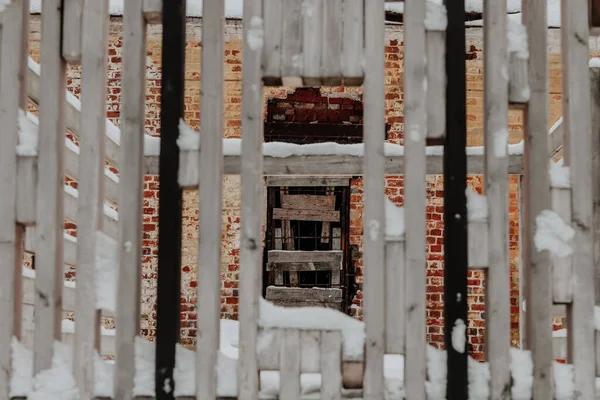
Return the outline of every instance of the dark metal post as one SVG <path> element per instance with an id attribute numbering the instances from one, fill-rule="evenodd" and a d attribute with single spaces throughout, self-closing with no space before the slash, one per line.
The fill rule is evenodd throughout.
<path id="1" fill-rule="evenodd" d="M 179 135 L 179 120 L 183 116 L 184 94 L 186 0 L 163 0 L 162 78 L 161 87 L 161 133 L 159 179 L 159 222 L 157 295 L 156 358 L 156 369 L 155 388 L 157 400 L 172 400 L 174 387 L 173 375 L 176 344 L 179 340 L 180 324 L 180 288 L 182 193 L 178 183 L 179 157 L 179 150 L 176 142 Z"/>
<path id="2" fill-rule="evenodd" d="M 468 327 L 467 314 L 467 275 L 468 261 L 466 187 L 466 88 L 465 13 L 464 0 L 445 0 L 448 20 L 446 44 L 446 71 L 447 75 L 446 104 L 446 141 L 444 147 L 444 211 L 445 303 L 445 344 L 447 351 L 447 400 L 468 400 L 467 350 L 461 353 L 452 348 L 452 332 L 457 320 L 461 319 Z"/>

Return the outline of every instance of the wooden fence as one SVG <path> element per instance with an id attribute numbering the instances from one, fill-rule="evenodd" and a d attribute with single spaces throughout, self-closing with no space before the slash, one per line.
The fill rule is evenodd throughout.
<path id="1" fill-rule="evenodd" d="M 130 0 L 123 2 L 123 62 L 120 130 L 106 120 L 105 107 L 109 0 L 43 0 L 39 66 L 28 58 L 29 0 L 12 0 L 2 12 L 0 75 L 0 183 L 0 398 L 123 399 L 309 398 L 422 399 L 594 399 L 600 362 L 595 301 L 595 249 L 600 186 L 592 180 L 600 152 L 600 67 L 588 64 L 588 8 L 585 0 L 562 0 L 563 122 L 548 134 L 547 0 L 523 0 L 523 24 L 507 19 L 507 0 L 484 0 L 484 147 L 466 149 L 465 10 L 463 2 L 404 1 L 404 145 L 385 143 L 385 0 L 245 0 L 243 7 L 242 141 L 223 139 L 224 0 L 203 2 L 201 136 L 182 124 L 185 53 L 185 0 L 160 1 Z M 364 323 L 326 308 L 279 308 L 261 298 L 263 176 L 364 175 Z M 279 143 L 263 143 L 263 85 L 364 86 L 364 145 L 297 146 L 283 155 Z M 445 175 L 445 352 L 426 345 L 426 264 L 425 241 L 426 174 Z M 220 323 L 222 179 L 225 174 L 242 175 L 239 338 Z M 139 338 L 143 174 L 160 175 L 158 298 L 156 345 Z M 178 346 L 181 242 L 181 190 L 200 189 L 196 352 Z M 510 288 L 508 236 L 508 174 L 521 174 L 521 298 L 522 350 L 510 349 Z M 145 111 L 146 29 L 149 23 L 163 24 L 161 140 L 144 137 Z M 468 267 L 486 270 L 486 363 L 472 363 L 466 349 Z M 404 173 L 404 211 L 385 206 L 384 175 Z M 524 142 L 508 145 L 508 107 L 525 110 Z M 82 101 L 66 93 L 66 63 L 82 64 Z M 466 191 L 466 173 L 485 175 L 485 197 Z M 35 254 L 35 272 L 21 269 L 24 249 Z M 553 339 L 552 317 L 565 316 L 567 328 Z M 64 218 L 77 222 L 77 239 L 63 233 Z M 76 284 L 63 282 L 65 264 L 77 268 Z M 102 328 L 102 318 L 113 318 L 116 330 Z M 38 118 L 26 114 L 28 102 L 40 112 Z M 77 189 L 65 186 L 65 174 L 78 182 Z M 562 150 L 562 165 L 549 163 Z M 78 145 L 65 139 L 65 131 L 76 137 Z M 567 358 L 565 366 L 554 362 L 554 357 Z M 114 366 L 98 356 L 114 356 Z M 74 311 L 76 322 L 63 319 Z"/>

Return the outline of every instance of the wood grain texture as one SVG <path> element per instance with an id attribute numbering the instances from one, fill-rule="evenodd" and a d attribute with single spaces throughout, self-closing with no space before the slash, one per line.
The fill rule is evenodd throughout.
<path id="1" fill-rule="evenodd" d="M 508 67 L 506 0 L 484 0 L 484 17 L 487 22 L 484 27 L 484 135 L 486 166 L 485 173 L 485 192 L 488 202 L 488 251 L 489 259 L 486 280 L 486 357 L 490 365 L 490 393 L 492 399 L 510 399 L 511 376 L 510 371 L 510 272 L 508 230 L 509 213 L 508 206 L 508 89 L 505 71 Z"/>
<path id="2" fill-rule="evenodd" d="M 317 330 L 300 330 L 301 363 L 301 367 L 300 369 L 301 373 L 317 373 L 321 372 L 320 364 L 321 362 L 321 331 Z"/>
<path id="3" fill-rule="evenodd" d="M 17 221 L 22 224 L 30 226 L 35 223 L 36 211 L 36 198 L 35 194 L 37 182 L 37 176 L 38 172 L 37 167 L 37 157 L 29 156 L 31 157 L 18 157 L 17 162 L 17 186 L 16 193 Z"/>
<path id="4" fill-rule="evenodd" d="M 300 343 L 300 330 L 292 329 L 283 329 L 281 333 L 280 352 L 280 384 L 279 399 L 284 400 L 300 400 L 300 395 L 301 350 Z"/>
<path id="5" fill-rule="evenodd" d="M 257 323 L 259 316 L 259 300 L 262 283 L 262 205 L 263 201 L 262 184 L 263 158 L 262 147 L 264 139 L 262 115 L 263 93 L 261 62 L 261 52 L 252 48 L 245 39 L 243 47 L 242 96 L 242 138 L 241 142 L 242 152 L 241 161 L 244 166 L 241 176 L 241 219 L 240 260 L 239 314 L 240 328 L 238 374 L 238 400 L 258 400 L 259 385 L 257 355 Z M 243 6 L 244 21 L 249 21 L 254 17 L 263 17 L 262 0 L 245 0 Z M 243 29 L 244 37 L 248 36 L 249 24 L 245 23 Z"/>
<path id="6" fill-rule="evenodd" d="M 282 0 L 264 0 L 264 45 L 262 53 L 264 69 L 263 76 L 266 85 L 271 85 L 276 86 L 281 84 L 282 47 L 283 13 L 283 4 Z"/>
<path id="7" fill-rule="evenodd" d="M 524 113 L 524 126 L 525 136 L 523 214 L 524 235 L 523 248 L 527 253 L 523 257 L 524 261 L 523 266 L 526 285 L 526 327 L 527 349 L 532 350 L 533 368 L 533 398 L 552 398 L 552 361 L 551 310 L 550 264 L 552 258 L 547 250 L 538 251 L 533 241 L 536 224 L 535 220 L 541 211 L 551 207 L 548 167 L 548 150 L 547 137 L 548 115 L 547 26 L 546 22 L 547 5 L 545 0 L 525 0 L 523 4 L 523 22 L 528 32 L 528 44 L 530 55 L 528 72 L 531 97 Z"/>
<path id="8" fill-rule="evenodd" d="M 575 231 L 573 242 L 573 303 L 567 306 L 567 314 L 569 321 L 568 352 L 569 362 L 573 364 L 575 398 L 594 398 L 596 390 L 595 383 L 595 355 L 591 350 L 595 345 L 594 322 L 589 316 L 593 314 L 595 301 L 595 283 L 593 216 L 592 147 L 589 57 L 589 34 L 587 0 L 563 0 L 561 29 L 562 43 L 561 51 L 563 76 L 564 154 L 565 165 L 571 167 L 571 188 L 572 220 Z"/>
<path id="9" fill-rule="evenodd" d="M 70 64 L 78 64 L 81 62 L 82 52 L 82 44 L 84 32 L 82 28 L 83 24 L 83 14 L 84 0 L 64 0 L 63 7 L 63 20 L 62 53 L 63 58 Z"/>
<path id="10" fill-rule="evenodd" d="M 316 155 L 314 156 L 292 156 L 285 158 L 266 156 L 262 164 L 263 175 L 281 175 L 312 176 L 327 173 L 335 175 L 347 175 L 360 176 L 364 175 L 363 157 L 340 155 L 328 155 L 324 156 Z M 186 189 L 193 189 L 198 187 L 199 177 L 197 151 L 182 151 L 180 157 L 179 184 Z M 388 156 L 384 158 L 386 175 L 396 175 L 403 174 L 406 161 L 405 157 L 399 156 Z M 241 175 L 241 156 L 224 156 L 224 175 Z M 427 174 L 438 175 L 443 173 L 443 155 L 428 155 L 426 161 L 426 168 Z M 484 159 L 482 154 L 468 155 L 468 174 L 484 174 Z M 523 170 L 523 156 L 519 154 L 509 154 L 509 174 L 521 174 Z M 156 174 L 158 167 L 157 158 L 145 157 L 148 168 L 144 169 L 147 174 Z"/>
<path id="11" fill-rule="evenodd" d="M 133 393 L 135 369 L 135 337 L 139 334 L 140 324 L 141 263 L 142 233 L 143 173 L 142 169 L 145 116 L 146 33 L 147 29 L 146 21 L 141 11 L 148 1 L 142 0 L 128 0 L 125 4 L 123 19 L 123 71 L 121 117 L 121 146 L 119 182 L 119 221 L 118 242 L 121 249 L 119 257 L 116 321 L 117 333 L 115 341 L 116 353 L 114 381 L 115 397 L 129 400 L 133 400 Z"/>
<path id="12" fill-rule="evenodd" d="M 74 347 L 73 372 L 82 400 L 91 400 L 95 395 L 95 380 L 94 363 L 90 363 L 99 347 L 100 317 L 96 305 L 96 262 L 98 254 L 98 232 L 103 230 L 104 204 L 103 190 L 106 119 L 105 109 L 107 84 L 107 62 L 109 7 L 108 0 L 84 0 L 82 21 L 86 28 L 82 31 L 81 44 L 83 48 L 81 61 L 82 65 L 81 128 L 79 143 L 80 158 L 85 161 L 79 163 L 79 176 L 78 189 L 79 193 L 77 219 L 77 271 L 75 343 Z"/>
<path id="13" fill-rule="evenodd" d="M 299 288 L 281 287 L 269 286 L 267 289 L 267 297 L 273 301 L 297 301 L 320 302 L 336 302 L 342 300 L 342 289 L 310 288 Z"/>
<path id="14" fill-rule="evenodd" d="M 260 328 L 258 332 L 258 342 L 263 344 L 257 347 L 257 357 L 259 370 L 267 370 L 278 371 L 280 368 L 280 354 L 282 330 L 277 328 L 270 328 L 266 329 Z"/>
<path id="15" fill-rule="evenodd" d="M 385 312 L 386 325 L 385 348 L 385 354 L 404 354 L 405 350 L 405 313 L 406 309 L 405 304 L 405 294 L 404 289 L 406 284 L 405 257 L 405 245 L 404 241 L 387 241 L 385 245 L 385 259 L 386 263 L 385 278 L 385 301 L 386 305 Z"/>
<path id="16" fill-rule="evenodd" d="M 302 41 L 303 37 L 302 10 L 302 3 L 295 0 L 282 0 L 283 4 L 283 22 L 282 51 L 282 78 L 295 78 L 303 75 L 303 57 L 302 53 L 303 49 Z"/>
<path id="17" fill-rule="evenodd" d="M 592 147 L 592 171 L 600 171 L 600 78 L 600 68 L 590 68 L 591 100 L 592 100 L 591 111 Z M 600 307 L 600 179 L 594 177 L 593 182 L 593 203 L 594 239 L 595 280 L 595 304 Z M 597 359 L 597 363 L 600 363 L 600 359 Z"/>
<path id="18" fill-rule="evenodd" d="M 342 240 L 342 232 L 341 228 L 332 228 L 332 250 L 341 250 L 342 246 L 341 242 Z M 331 283 L 332 287 L 339 287 L 341 280 L 343 266 L 340 262 L 340 268 L 336 269 L 331 272 Z"/>
<path id="19" fill-rule="evenodd" d="M 405 4 L 405 61 L 404 66 L 405 104 L 405 123 L 408 139 L 405 143 L 405 194 L 406 226 L 412 227 L 406 232 L 406 347 L 405 362 L 412 367 L 405 370 L 405 396 L 417 400 L 425 400 L 426 353 L 425 340 L 425 228 L 426 183 L 425 178 L 426 171 L 425 138 L 427 130 L 426 95 L 423 83 L 426 78 L 426 67 L 424 54 L 426 54 L 425 17 L 425 3 L 418 0 L 407 0 Z"/>
<path id="20" fill-rule="evenodd" d="M 340 211 L 321 211 L 314 209 L 295 209 L 273 208 L 273 219 L 293 220 L 302 221 L 318 221 L 339 222 L 340 218 Z"/>
<path id="21" fill-rule="evenodd" d="M 204 2 L 202 62 L 202 98 L 201 113 L 205 115 L 213 115 L 218 117 L 201 119 L 201 148 L 207 149 L 200 158 L 201 177 L 199 195 L 199 244 L 197 278 L 198 282 L 197 293 L 199 309 L 197 318 L 198 324 L 196 336 L 196 398 L 200 400 L 213 400 L 217 394 L 217 383 L 216 368 L 219 345 L 219 337 L 221 302 L 221 252 L 223 159 L 222 152 L 224 94 L 223 89 L 224 48 L 225 34 L 224 0 Z"/>
<path id="22" fill-rule="evenodd" d="M 330 196 L 316 195 L 283 195 L 281 201 L 281 208 L 300 209 L 308 209 L 308 208 L 316 210 L 333 210 L 335 207 L 335 196 L 331 195 Z"/>
<path id="23" fill-rule="evenodd" d="M 318 251 L 286 251 L 270 250 L 268 253 L 268 263 L 329 263 L 339 265 L 341 265 L 342 255 L 342 250 Z"/>
<path id="24" fill-rule="evenodd" d="M 282 228 L 275 228 L 275 235 L 274 242 L 275 240 L 274 248 L 277 250 L 282 250 L 283 248 L 283 237 Z M 275 285 L 282 286 L 284 283 L 283 272 L 281 271 L 276 271 L 278 270 L 272 272 L 274 275 L 274 281 Z"/>
<path id="25" fill-rule="evenodd" d="M 323 26 L 321 42 L 322 42 L 321 72 L 322 82 L 325 85 L 339 85 L 342 81 L 342 61 L 343 7 L 342 0 L 327 0 L 323 2 L 323 15 L 322 22 Z"/>
<path id="26" fill-rule="evenodd" d="M 340 400 L 342 389 L 342 336 L 341 331 L 323 331 L 321 334 L 321 353 L 320 357 L 321 371 L 321 385 L 320 398 L 323 400 Z"/>
<path id="27" fill-rule="evenodd" d="M 304 85 L 311 85 L 320 86 L 322 82 L 321 77 L 321 66 L 324 46 L 323 39 L 323 32 L 325 27 L 324 10 L 324 0 L 305 0 L 303 4 L 302 21 L 302 28 L 303 76 Z"/>
<path id="28" fill-rule="evenodd" d="M 317 177 L 266 177 L 265 182 L 266 186 L 284 186 L 288 187 L 307 186 L 350 186 L 350 178 L 339 178 Z"/>
<path id="29" fill-rule="evenodd" d="M 446 75 L 445 52 L 445 32 L 441 31 L 426 31 L 427 71 L 427 86 L 426 90 L 427 96 L 427 138 L 438 139 L 445 137 L 446 123 L 446 108 L 445 104 L 446 98 Z"/>
<path id="30" fill-rule="evenodd" d="M 364 53 L 364 0 L 343 0 L 343 21 L 342 46 L 343 50 L 342 57 L 342 68 L 343 82 L 345 86 L 361 85 L 364 78 L 364 71 L 362 61 Z"/>
<path id="31" fill-rule="evenodd" d="M 528 60 L 514 53 L 510 54 L 508 69 L 509 73 L 509 102 L 512 104 L 526 103 L 530 97 L 527 68 Z"/>
<path id="32" fill-rule="evenodd" d="M 35 244 L 36 255 L 35 308 L 36 312 L 35 321 L 36 329 L 34 337 L 34 374 L 51 367 L 54 340 L 60 340 L 61 330 L 60 323 L 62 315 L 61 297 L 63 276 L 63 217 L 64 171 L 63 157 L 65 125 L 64 121 L 65 103 L 57 100 L 63 98 L 66 89 L 65 74 L 65 63 L 61 56 L 61 24 L 62 20 L 60 0 L 45 0 L 42 5 L 40 63 L 44 65 L 41 71 L 39 94 L 39 114 L 40 128 L 38 166 L 36 243 Z"/>
<path id="33" fill-rule="evenodd" d="M 488 221 L 468 221 L 468 258 L 469 268 L 488 268 L 490 259 L 489 250 L 489 246 Z"/>

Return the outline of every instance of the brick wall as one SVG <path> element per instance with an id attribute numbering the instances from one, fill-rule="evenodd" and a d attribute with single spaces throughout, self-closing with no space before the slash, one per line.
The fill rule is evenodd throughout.
<path id="1" fill-rule="evenodd" d="M 359 123 L 362 88 L 322 87 L 318 98 L 327 100 L 327 108 L 318 108 L 314 101 L 294 98 L 294 90 L 287 88 L 265 88 L 265 118 L 298 122 L 315 121 L 322 123 L 345 121 Z M 427 339 L 435 345 L 443 346 L 443 183 L 440 175 L 427 178 Z M 222 284 L 222 317 L 237 319 L 240 211 L 239 176 L 224 177 L 223 207 Z M 145 178 L 142 296 L 142 335 L 152 338 L 155 332 L 155 317 L 158 217 L 157 176 Z M 198 216 L 198 192 L 184 192 L 182 252 L 182 342 L 191 344 L 195 335 Z M 402 143 L 403 127 L 403 34 L 401 25 L 386 26 L 386 121 L 389 125 L 388 137 L 391 142 Z M 228 21 L 226 28 L 225 67 L 225 137 L 241 137 L 241 21 Z M 469 28 L 467 32 L 467 81 L 468 145 L 481 145 L 483 141 L 483 103 L 482 58 L 483 36 L 481 28 Z M 184 117 L 187 123 L 197 128 L 200 120 L 201 29 L 199 18 L 190 18 L 187 25 L 185 110 Z M 160 99 L 161 27 L 152 25 L 148 31 L 147 65 L 146 134 L 160 135 Z M 118 126 L 120 115 L 122 20 L 118 17 L 111 18 L 107 100 L 107 116 Z M 484 332 L 484 271 L 469 271 L 469 348 L 476 358 L 483 358 Z M 511 334 L 513 344 L 518 345 L 518 223 L 517 180 L 513 176 L 510 181 Z M 361 284 L 364 265 L 362 261 L 362 179 L 353 179 L 351 185 L 350 242 L 353 247 L 353 266 Z M 550 126 L 561 116 L 561 79 L 558 30 L 549 30 L 550 52 Z M 403 180 L 401 176 L 391 176 L 386 179 L 386 193 L 397 205 L 403 202 Z M 509 116 L 510 143 L 521 140 L 523 117 L 521 111 L 511 110 Z M 37 60 L 39 56 L 40 16 L 31 16 L 30 56 Z M 80 95 L 81 71 L 71 66 L 68 71 L 68 85 L 72 93 Z M 359 289 L 353 301 L 352 314 L 362 318 L 362 293 Z M 481 176 L 469 178 L 469 184 L 481 192 Z M 598 54 L 600 39 L 590 38 L 592 54 Z M 72 233 L 75 226 L 69 223 L 68 227 Z"/>

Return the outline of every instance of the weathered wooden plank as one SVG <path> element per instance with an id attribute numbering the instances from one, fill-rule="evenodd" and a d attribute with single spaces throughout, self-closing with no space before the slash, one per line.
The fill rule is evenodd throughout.
<path id="1" fill-rule="evenodd" d="M 323 17 L 321 21 L 323 25 L 321 41 L 322 42 L 321 71 L 322 83 L 325 85 L 340 85 L 342 82 L 342 55 L 343 13 L 342 0 L 328 0 L 323 2 Z"/>
<path id="2" fill-rule="evenodd" d="M 39 114 L 40 128 L 38 166 L 36 245 L 36 298 L 35 302 L 36 314 L 35 322 L 37 327 L 34 338 L 34 374 L 51 367 L 54 340 L 60 340 L 61 295 L 63 276 L 63 205 L 64 188 L 63 155 L 65 126 L 64 122 L 64 102 L 55 100 L 64 96 L 66 87 L 65 82 L 65 63 L 61 56 L 61 0 L 48 0 L 43 2 L 42 11 L 40 61 L 45 66 L 41 71 L 39 95 Z"/>
<path id="3" fill-rule="evenodd" d="M 217 381 L 216 368 L 219 345 L 220 313 L 221 309 L 221 259 L 223 152 L 222 148 L 224 95 L 223 87 L 224 71 L 224 47 L 225 35 L 224 0 L 203 3 L 203 17 L 202 32 L 203 38 L 202 61 L 202 92 L 201 113 L 205 115 L 213 115 L 218 117 L 202 119 L 200 143 L 202 149 L 208 149 L 200 158 L 201 177 L 199 195 L 199 244 L 197 277 L 199 282 L 197 289 L 198 307 L 196 343 L 196 398 L 200 400 L 213 400 L 217 394 Z"/>
<path id="4" fill-rule="evenodd" d="M 424 55 L 426 51 L 425 19 L 426 3 L 416 0 L 405 1 L 405 51 L 404 60 L 405 118 L 406 133 L 405 150 L 405 193 L 406 225 L 410 227 L 406 232 L 406 340 L 405 364 L 412 367 L 405 369 L 405 397 L 417 400 L 425 398 L 426 351 L 425 342 L 425 230 L 426 183 L 425 179 L 426 169 L 425 142 L 427 131 L 426 94 L 424 82 L 426 81 L 426 64 Z M 373 29 L 367 26 L 366 31 Z"/>
<path id="5" fill-rule="evenodd" d="M 119 221 L 118 242 L 122 250 L 119 255 L 117 304 L 116 317 L 117 332 L 115 342 L 116 349 L 115 370 L 115 398 L 132 399 L 135 373 L 135 337 L 139 334 L 140 324 L 141 264 L 142 238 L 143 170 L 142 172 L 145 122 L 145 87 L 147 11 L 148 0 L 129 0 L 124 4 L 123 27 L 123 81 L 120 128 L 122 132 L 119 183 Z"/>
<path id="6" fill-rule="evenodd" d="M 276 219 L 292 220 L 305 221 L 319 221 L 338 222 L 340 217 L 340 211 L 323 211 L 307 209 L 293 209 L 273 208 L 273 218 Z"/>
<path id="7" fill-rule="evenodd" d="M 312 307 L 316 307 L 332 309 L 342 312 L 345 312 L 342 309 L 342 300 L 325 302 L 315 302 L 308 300 L 297 300 L 299 301 L 278 300 L 276 301 L 268 298 L 266 299 L 270 301 L 274 304 L 281 307 L 291 308 Z"/>
<path id="8" fill-rule="evenodd" d="M 263 164 L 263 175 L 304 175 L 312 176 L 327 173 L 334 175 L 348 175 L 359 176 L 364 175 L 363 161 L 361 157 L 342 155 L 312 155 L 308 156 L 292 156 L 284 158 L 265 156 Z M 180 157 L 181 161 L 178 180 L 181 186 L 187 189 L 197 188 L 199 179 L 197 151 L 182 151 Z M 405 158 L 401 156 L 386 156 L 385 161 L 385 175 L 398 175 L 404 173 Z M 241 156 L 226 155 L 224 159 L 224 175 L 240 175 L 242 171 L 241 164 Z M 427 174 L 433 174 L 438 175 L 443 173 L 443 155 L 432 154 L 427 156 L 426 167 Z M 468 155 L 467 168 L 468 174 L 484 174 L 483 154 Z M 510 153 L 509 158 L 509 174 L 521 174 L 523 170 L 523 155 Z M 151 162 L 151 157 L 147 157 L 147 164 L 149 168 L 144 169 L 147 174 L 157 174 L 158 163 Z"/>
<path id="9" fill-rule="evenodd" d="M 63 24 L 62 47 L 62 55 L 65 60 L 72 64 L 78 64 L 81 62 L 82 52 L 82 43 L 84 31 L 82 28 L 83 21 L 83 12 L 84 0 L 65 0 L 63 4 Z"/>
<path id="10" fill-rule="evenodd" d="M 162 22 L 161 17 L 162 19 L 162 0 L 143 0 L 143 15 L 147 23 L 152 24 L 158 24 Z"/>
<path id="11" fill-rule="evenodd" d="M 321 65 L 324 54 L 323 34 L 325 26 L 324 11 L 324 0 L 304 0 L 302 7 L 302 33 L 303 37 L 302 41 L 303 63 L 303 81 L 304 85 L 309 85 L 320 86 L 322 82 L 321 77 Z"/>
<path id="12" fill-rule="evenodd" d="M 488 228 L 487 237 L 488 263 L 486 293 L 486 321 L 488 332 L 486 340 L 486 357 L 490 365 L 490 398 L 508 398 L 507 388 L 511 386 L 510 361 L 510 274 L 508 232 L 508 137 L 508 89 L 506 73 L 508 66 L 506 0 L 486 0 L 484 4 L 484 17 L 487 22 L 484 26 L 484 47 L 485 51 L 484 62 L 484 134 L 486 166 L 485 175 L 485 192 L 488 202 Z"/>
<path id="13" fill-rule="evenodd" d="M 323 331 L 321 334 L 321 369 L 321 382 L 320 399 L 325 400 L 341 400 L 342 384 L 342 336 L 341 331 Z"/>
<path id="14" fill-rule="evenodd" d="M 330 262 L 293 262 L 277 263 L 271 262 L 267 264 L 267 271 L 272 271 L 276 273 L 283 271 L 289 272 L 290 271 L 326 271 L 339 270 L 341 265 Z"/>
<path id="15" fill-rule="evenodd" d="M 328 263 L 342 266 L 341 265 L 342 257 L 342 250 L 320 251 L 286 251 L 270 250 L 268 253 L 268 263 Z"/>
<path id="16" fill-rule="evenodd" d="M 567 304 L 571 303 L 573 299 L 573 269 L 572 258 L 570 255 L 565 257 L 560 257 L 556 254 L 552 254 L 552 298 L 554 303 Z M 551 187 L 551 198 L 552 210 L 557 213 L 566 224 L 571 225 L 571 218 L 572 214 L 571 203 L 571 196 L 570 189 L 566 188 L 557 188 Z"/>
<path id="17" fill-rule="evenodd" d="M 270 301 L 303 301 L 319 303 L 340 301 L 342 298 L 342 289 L 326 288 L 293 288 L 269 286 L 267 289 L 267 296 Z"/>
<path id="18" fill-rule="evenodd" d="M 22 224 L 29 225 L 33 225 L 35 221 L 36 207 L 36 200 L 35 193 L 37 181 L 37 157 L 18 157 L 17 162 L 17 187 L 16 191 L 17 203 L 17 221 Z"/>
<path id="19" fill-rule="evenodd" d="M 282 84 L 289 87 L 300 86 L 302 83 L 303 68 L 302 41 L 303 36 L 302 11 L 302 3 L 295 0 L 283 0 L 283 32 L 281 48 L 282 50 Z"/>
<path id="20" fill-rule="evenodd" d="M 263 79 L 266 85 L 277 86 L 281 84 L 282 45 L 283 15 L 283 2 L 280 0 L 263 0 L 264 4 L 264 45 L 262 53 L 264 69 L 263 74 Z"/>
<path id="21" fill-rule="evenodd" d="M 591 75 L 588 67 L 589 51 L 588 42 L 589 38 L 588 13 L 587 2 L 583 0 L 573 0 L 568 2 L 564 1 L 561 16 L 562 57 L 563 77 L 564 153 L 565 165 L 571 167 L 571 191 L 572 218 L 575 235 L 573 242 L 573 303 L 567 306 L 567 313 L 569 320 L 568 351 L 569 362 L 573 364 L 574 382 L 579 398 L 594 398 L 596 390 L 595 383 L 595 354 L 591 350 L 595 344 L 594 322 L 590 317 L 594 312 L 595 301 L 594 234 L 592 229 L 593 213 L 592 150 L 590 80 L 592 78 L 597 91 L 600 79 L 597 74 Z"/>
<path id="22" fill-rule="evenodd" d="M 283 329 L 281 333 L 280 354 L 280 384 L 279 399 L 284 400 L 300 400 L 300 395 L 301 350 L 300 343 L 300 330 L 292 329 Z"/>
<path id="23" fill-rule="evenodd" d="M 301 373 L 319 373 L 321 370 L 320 366 L 321 358 L 321 331 L 315 330 L 304 330 L 300 332 L 301 362 L 301 367 L 300 369 Z"/>
<path id="24" fill-rule="evenodd" d="M 96 266 L 98 254 L 98 233 L 103 230 L 104 204 L 103 189 L 106 118 L 105 110 L 107 83 L 107 65 L 109 0 L 83 0 L 83 9 L 82 22 L 86 29 L 82 31 L 81 44 L 83 48 L 81 60 L 82 66 L 81 129 L 79 141 L 80 158 L 85 161 L 79 163 L 77 230 L 77 270 L 76 307 L 77 323 L 75 329 L 75 339 L 73 365 L 73 373 L 82 399 L 92 399 L 95 395 L 95 380 L 94 363 L 90 363 L 99 347 L 100 316 L 97 311 L 96 286 Z"/>
<path id="25" fill-rule="evenodd" d="M 445 137 L 446 121 L 446 108 L 445 103 L 446 95 L 446 75 L 445 52 L 445 37 L 446 35 L 444 31 L 427 31 L 426 35 L 427 61 L 427 77 L 426 81 L 427 105 L 427 138 L 438 139 Z"/>
<path id="26" fill-rule="evenodd" d="M 0 334 L 3 339 L 0 345 L 0 399 L 9 400 L 10 384 L 12 366 L 10 338 L 14 335 L 20 337 L 20 313 L 21 261 L 23 249 L 22 244 L 23 229 L 17 226 L 18 209 L 17 204 L 17 174 L 18 116 L 19 109 L 25 109 L 25 83 L 21 78 L 25 69 L 24 58 L 27 52 L 28 34 L 28 14 L 29 2 L 25 0 L 11 2 L 0 16 L 2 26 L 0 62 L 0 85 L 3 89 L 0 98 L 0 123 L 2 130 L 0 137 L 0 182 L 2 182 L 2 193 L 0 197 L 0 267 L 3 277 L 0 287 L 0 317 L 2 321 L 0 328 Z"/>
<path id="27" fill-rule="evenodd" d="M 101 350 L 99 353 L 103 356 L 116 356 L 115 336 L 109 335 L 102 335 L 100 339 L 100 346 Z M 23 335 L 21 342 L 27 348 L 32 348 L 34 343 L 34 334 L 33 325 L 28 329 L 24 328 Z M 62 343 L 73 346 L 75 342 L 74 334 L 69 332 L 62 332 L 61 337 Z"/>
<path id="28" fill-rule="evenodd" d="M 277 187 L 282 186 L 290 187 L 301 186 L 350 186 L 350 178 L 339 178 L 317 177 L 274 177 L 270 176 L 265 178 L 265 182 L 266 186 L 273 186 Z"/>
<path id="29" fill-rule="evenodd" d="M 259 370 L 269 370 L 278 371 L 280 368 L 280 346 L 282 330 L 277 328 L 273 329 L 259 329 L 257 352 L 258 366 Z"/>
<path id="30" fill-rule="evenodd" d="M 508 69 L 509 73 L 509 102 L 512 104 L 526 103 L 530 99 L 530 94 L 528 82 L 527 59 L 522 57 L 514 53 L 510 53 L 510 60 Z"/>
<path id="31" fill-rule="evenodd" d="M 488 225 L 487 221 L 470 221 L 468 224 L 468 251 L 469 249 L 468 258 L 469 268 L 487 268 L 489 265 L 489 244 Z"/>
<path id="32" fill-rule="evenodd" d="M 362 61 L 364 53 L 364 0 L 343 0 L 343 22 L 342 45 L 343 49 L 342 58 L 342 66 L 343 84 L 347 86 L 361 85 L 364 78 L 364 71 Z"/>
<path id="33" fill-rule="evenodd" d="M 283 238 L 282 229 L 280 228 L 275 228 L 275 237 L 274 239 L 275 243 L 274 248 L 277 250 L 282 250 L 283 248 Z M 279 271 L 275 270 L 277 271 L 273 271 L 274 277 L 274 281 L 275 285 L 281 286 L 284 284 L 283 275 L 283 271 Z"/>
<path id="34" fill-rule="evenodd" d="M 244 166 L 241 176 L 241 202 L 240 279 L 239 296 L 240 346 L 238 366 L 238 400 L 258 400 L 259 387 L 257 354 L 257 323 L 259 316 L 259 300 L 262 283 L 262 224 L 263 196 L 262 185 L 264 128 L 263 119 L 263 88 L 261 76 L 261 52 L 249 45 L 248 40 L 244 40 L 243 50 L 242 93 L 242 122 L 241 161 Z M 249 21 L 253 18 L 262 18 L 262 0 L 245 0 L 243 6 L 244 21 Z M 250 24 L 244 24 L 243 33 L 246 39 L 249 34 Z"/>
<path id="35" fill-rule="evenodd" d="M 550 253 L 546 250 L 538 251 L 533 241 L 537 217 L 541 211 L 551 207 L 548 167 L 548 146 L 547 142 L 548 106 L 547 7 L 546 0 L 528 0 L 523 2 L 523 22 L 527 29 L 529 54 L 528 73 L 531 96 L 524 112 L 524 135 L 525 139 L 523 213 L 522 221 L 524 226 L 523 249 L 528 253 L 523 256 L 523 265 L 526 288 L 526 349 L 531 350 L 533 362 L 533 398 L 552 398 L 552 361 L 551 310 L 551 288 L 549 284 L 551 280 Z"/>
<path id="36" fill-rule="evenodd" d="M 341 228 L 333 228 L 332 233 L 332 250 L 341 250 Z M 338 288 L 341 282 L 341 277 L 343 266 L 344 265 L 340 264 L 340 268 L 335 270 L 331 271 L 331 285 Z M 342 262 L 343 260 L 343 252 L 342 254 Z"/>
<path id="37" fill-rule="evenodd" d="M 591 85 L 591 101 L 592 99 L 591 112 L 592 146 L 592 171 L 600 171 L 600 92 L 594 82 L 594 77 L 600 76 L 600 68 L 594 67 L 590 69 L 590 75 L 592 80 Z M 596 306 L 600 306 L 600 179 L 593 178 L 593 197 L 594 239 L 595 280 L 595 302 Z M 600 363 L 600 359 L 597 359 L 597 363 Z M 600 374 L 600 367 L 597 372 Z"/>
<path id="38" fill-rule="evenodd" d="M 385 298 L 386 306 L 385 310 L 386 318 L 385 354 L 404 354 L 405 350 L 405 313 L 406 309 L 405 302 L 405 289 L 406 282 L 405 278 L 406 274 L 405 267 L 405 245 L 404 241 L 387 241 L 385 245 L 385 259 L 386 263 L 385 270 Z"/>
<path id="39" fill-rule="evenodd" d="M 282 208 L 297 209 L 311 209 L 323 211 L 334 210 L 335 206 L 335 196 L 332 195 L 328 196 L 320 195 L 282 195 L 281 206 Z"/>
<path id="40" fill-rule="evenodd" d="M 77 238 L 65 233 L 61 235 L 61 239 L 63 243 L 63 258 L 64 264 L 72 266 L 76 266 L 76 244 Z M 24 247 L 25 251 L 37 255 L 36 248 L 36 232 L 37 230 L 35 226 L 28 226 L 26 229 L 26 234 L 24 242 Z"/>

